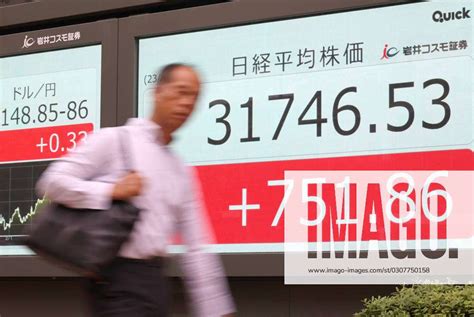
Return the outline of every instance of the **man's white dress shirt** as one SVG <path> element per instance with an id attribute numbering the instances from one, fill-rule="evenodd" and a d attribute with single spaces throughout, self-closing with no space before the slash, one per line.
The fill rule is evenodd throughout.
<path id="1" fill-rule="evenodd" d="M 205 317 L 220 316 L 234 311 L 234 304 L 227 285 L 219 259 L 215 254 L 203 252 L 203 246 L 211 242 L 207 231 L 203 225 L 203 216 L 198 192 L 194 185 L 194 178 L 191 168 L 186 167 L 182 161 L 170 151 L 169 147 L 163 144 L 161 129 L 156 123 L 146 119 L 133 118 L 123 127 L 105 128 L 88 136 L 87 140 L 74 151 L 51 164 L 40 179 L 37 185 L 38 192 L 51 200 L 73 208 L 107 209 L 111 204 L 111 198 L 114 184 L 127 173 L 120 142 L 124 142 L 131 168 L 143 177 L 144 184 L 142 193 L 130 201 L 142 211 L 128 241 L 122 247 L 118 255 L 126 258 L 145 259 L 157 256 L 166 256 L 166 248 L 177 231 L 188 250 L 180 257 L 181 267 L 185 276 L 185 284 L 190 295 L 196 315 Z"/>

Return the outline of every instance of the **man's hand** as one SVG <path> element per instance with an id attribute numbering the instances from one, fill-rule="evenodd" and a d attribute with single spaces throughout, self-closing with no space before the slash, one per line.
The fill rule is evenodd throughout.
<path id="1" fill-rule="evenodd" d="M 141 193 L 143 185 L 142 177 L 136 172 L 131 172 L 124 177 L 116 183 L 112 195 L 112 199 L 117 200 L 126 200 L 130 198 L 138 195 Z"/>

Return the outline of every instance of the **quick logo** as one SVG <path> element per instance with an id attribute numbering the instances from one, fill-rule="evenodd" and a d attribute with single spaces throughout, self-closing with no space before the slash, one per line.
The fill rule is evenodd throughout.
<path id="1" fill-rule="evenodd" d="M 440 23 L 457 20 L 470 19 L 470 10 L 467 10 L 464 6 L 463 9 L 455 12 L 443 12 L 438 10 L 433 13 L 432 18 L 434 22 Z"/>

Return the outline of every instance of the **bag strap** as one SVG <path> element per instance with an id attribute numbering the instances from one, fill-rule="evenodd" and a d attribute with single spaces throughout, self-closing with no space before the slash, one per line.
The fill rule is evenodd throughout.
<path id="1" fill-rule="evenodd" d="M 130 147 L 132 146 L 131 140 L 130 133 L 126 131 L 126 127 L 122 127 L 124 128 L 118 130 L 120 131 L 119 136 L 120 149 L 121 151 L 125 169 L 128 172 L 132 172 L 135 170 L 132 168 L 131 155 L 131 149 L 129 148 L 127 151 L 127 145 Z M 124 141 L 127 140 L 128 142 Z"/>

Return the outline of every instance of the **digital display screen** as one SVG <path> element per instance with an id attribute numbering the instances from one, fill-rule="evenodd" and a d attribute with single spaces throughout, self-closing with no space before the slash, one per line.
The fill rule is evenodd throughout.
<path id="1" fill-rule="evenodd" d="M 25 248 L 19 247 L 24 227 L 31 222 L 38 208 L 43 202 L 43 197 L 36 197 L 34 185 L 50 160 L 58 158 L 74 148 L 87 137 L 87 133 L 100 128 L 101 116 L 101 45 L 83 47 L 5 57 L 0 57 L 0 255 L 16 255 L 31 252 Z"/>
<path id="2" fill-rule="evenodd" d="M 179 132 L 172 147 L 189 164 L 195 166 L 201 181 L 206 206 L 217 240 L 215 250 L 223 252 L 262 252 L 283 251 L 283 215 L 287 198 L 284 171 L 299 170 L 385 170 L 442 168 L 449 169 L 472 169 L 473 82 L 472 78 L 473 52 L 472 18 L 462 13 L 472 8 L 472 4 L 455 2 L 426 2 L 293 19 L 139 39 L 138 92 L 138 116 L 149 117 L 153 109 L 153 91 L 159 69 L 168 63 L 185 62 L 195 66 L 203 78 L 202 91 L 194 115 Z"/>

